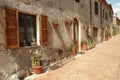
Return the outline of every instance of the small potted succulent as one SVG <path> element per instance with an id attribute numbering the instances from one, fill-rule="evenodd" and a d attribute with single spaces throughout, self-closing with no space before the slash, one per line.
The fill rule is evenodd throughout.
<path id="1" fill-rule="evenodd" d="M 43 68 L 42 64 L 42 60 L 41 57 L 42 59 L 42 54 L 43 54 L 42 50 L 38 51 L 39 50 L 34 51 L 30 50 L 31 56 L 31 58 L 32 68 L 35 74 L 40 74 L 42 72 Z"/>

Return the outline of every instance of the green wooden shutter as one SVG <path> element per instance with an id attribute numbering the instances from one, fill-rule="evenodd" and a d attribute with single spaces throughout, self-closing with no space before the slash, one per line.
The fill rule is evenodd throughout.
<path id="1" fill-rule="evenodd" d="M 40 20 L 40 30 L 41 34 L 40 32 L 40 38 L 41 44 L 46 46 L 46 44 L 47 46 L 49 42 L 49 38 L 48 27 L 48 17 L 44 15 L 41 15 Z"/>
<path id="2" fill-rule="evenodd" d="M 5 22 L 5 26 L 4 24 L 5 28 L 5 36 L 4 34 L 5 40 L 5 47 L 8 48 L 19 48 L 19 41 L 18 28 L 18 14 L 17 10 L 9 8 L 5 8 L 3 12 L 4 14 L 5 20 L 4 18 Z"/>

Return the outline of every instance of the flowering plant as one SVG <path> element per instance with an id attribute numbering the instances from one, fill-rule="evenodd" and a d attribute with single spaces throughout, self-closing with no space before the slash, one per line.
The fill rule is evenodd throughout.
<path id="1" fill-rule="evenodd" d="M 33 50 L 28 51 L 31 53 L 31 58 L 32 66 L 41 66 L 42 64 L 41 59 L 43 51 L 41 49 L 40 51 L 36 49 L 36 51 L 31 51 Z"/>

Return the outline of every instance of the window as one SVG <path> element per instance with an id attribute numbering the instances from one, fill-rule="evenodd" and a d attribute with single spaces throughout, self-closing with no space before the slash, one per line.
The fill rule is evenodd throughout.
<path id="1" fill-rule="evenodd" d="M 31 15 L 22 13 L 18 13 L 18 17 L 19 21 L 18 19 L 19 26 L 18 24 L 19 30 L 19 37 L 20 45 L 21 47 L 26 46 L 30 46 L 32 41 L 34 40 L 32 39 L 36 39 L 36 16 L 35 15 Z"/>
<path id="2" fill-rule="evenodd" d="M 106 20 L 108 20 L 108 16 L 107 11 L 105 15 L 106 15 Z"/>
<path id="3" fill-rule="evenodd" d="M 110 10 L 109 13 L 109 17 L 112 18 L 112 14 Z"/>
<path id="4" fill-rule="evenodd" d="M 81 1 L 79 0 L 74 0 L 79 3 Z"/>
<path id="5" fill-rule="evenodd" d="M 4 7 L 3 12 L 4 19 L 3 19 L 5 23 L 4 24 L 5 28 L 4 31 L 5 29 L 4 44 L 5 48 L 17 48 L 25 46 L 31 46 L 31 41 L 32 43 L 33 38 L 39 38 L 39 37 L 41 38 L 36 40 L 38 40 L 37 43 L 40 40 L 43 45 L 47 45 L 49 40 L 48 37 L 48 18 L 47 16 L 43 16 L 43 14 L 40 18 L 40 22 L 40 26 L 35 26 L 38 24 L 35 22 L 39 22 L 39 21 L 36 21 L 36 15 L 32 15 L 19 12 L 17 11 L 19 10 L 9 8 L 5 8 Z M 40 31 L 41 33 L 38 32 Z M 38 18 L 37 20 L 39 20 Z M 38 30 L 39 29 L 41 30 Z"/>
<path id="6" fill-rule="evenodd" d="M 98 14 L 98 2 L 95 2 L 95 14 Z"/>

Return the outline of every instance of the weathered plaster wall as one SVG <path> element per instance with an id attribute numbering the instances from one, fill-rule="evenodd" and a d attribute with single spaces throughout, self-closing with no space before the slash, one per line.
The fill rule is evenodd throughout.
<path id="1" fill-rule="evenodd" d="M 92 26 L 95 27 L 99 28 L 100 26 L 100 22 L 101 18 L 100 14 L 101 16 L 100 7 L 100 2 L 97 0 L 92 0 Z M 95 14 L 95 1 L 98 2 L 98 14 Z"/>
<path id="2" fill-rule="evenodd" d="M 80 21 L 81 19 L 82 24 L 87 25 L 91 25 L 90 20 L 90 0 L 80 0 L 79 9 Z"/>
<path id="3" fill-rule="evenodd" d="M 40 47 L 30 47 L 26 48 L 26 47 L 18 49 L 4 49 L 3 45 L 4 41 L 4 27 L 2 21 L 2 8 L 3 6 L 7 6 L 12 8 L 16 8 L 19 11 L 23 11 L 39 15 L 43 14 L 48 16 L 49 26 L 49 30 L 50 44 L 46 47 L 44 47 L 45 51 L 45 54 L 48 56 L 52 55 L 54 53 L 50 53 L 49 48 L 53 48 L 66 47 L 70 46 L 70 45 L 73 41 L 73 24 L 71 27 L 67 28 L 66 28 L 64 24 L 64 20 L 67 18 L 72 20 L 76 17 L 78 20 L 80 27 L 81 25 L 82 31 L 82 38 L 87 39 L 85 31 L 83 30 L 83 26 L 94 27 L 98 27 L 99 31 L 99 33 L 101 32 L 100 29 L 100 8 L 100 3 L 99 6 L 99 11 L 98 15 L 95 15 L 94 8 L 94 1 L 98 1 L 96 0 L 91 0 L 92 2 L 91 6 L 92 8 L 92 22 L 91 24 L 90 17 L 90 0 L 80 0 L 80 2 L 78 3 L 74 1 L 76 0 L 0 0 L 0 56 L 1 54 L 0 59 L 0 80 L 10 80 L 11 75 L 15 73 L 17 71 L 25 68 L 31 66 L 30 63 L 30 54 L 28 54 L 28 50 L 31 49 L 35 49 Z M 55 30 L 53 27 L 52 22 L 56 19 L 57 19 L 59 23 L 59 25 L 58 29 Z M 100 34 L 98 34 L 98 41 L 100 37 Z"/>
<path id="4" fill-rule="evenodd" d="M 31 0 L 3 0 L 1 1 L 0 2 L 0 80 L 11 80 L 10 77 L 19 70 L 24 69 L 26 67 L 32 66 L 31 65 L 30 58 L 30 54 L 28 52 L 29 49 L 35 49 L 40 47 L 32 47 L 16 49 L 6 49 L 3 47 L 4 41 L 4 27 L 2 21 L 2 7 L 7 6 L 13 8 L 15 8 L 21 11 L 25 11 L 30 13 L 39 14 L 39 15 L 43 14 L 48 16 L 49 23 L 50 43 L 47 47 L 44 48 L 46 52 L 44 53 L 47 54 L 49 57 L 49 55 L 53 55 L 49 52 L 49 48 L 53 47 L 57 48 L 62 47 L 66 47 L 70 46 L 73 40 L 73 36 L 72 25 L 70 28 L 66 28 L 64 25 L 64 22 L 65 18 L 68 18 L 72 20 L 75 17 L 79 19 L 79 14 L 76 12 L 71 12 L 71 10 L 74 10 L 72 6 L 73 2 L 74 1 L 70 0 L 69 7 L 66 8 L 66 4 L 64 4 L 63 8 L 69 9 L 64 11 L 57 9 L 61 5 L 55 0 L 53 0 L 53 2 L 55 1 L 58 3 L 55 3 L 60 5 L 55 5 L 56 8 L 52 8 L 54 7 L 52 2 L 50 1 L 52 0 L 48 0 L 48 2 L 42 2 L 35 0 L 37 1 Z M 53 29 L 52 22 L 54 19 L 58 19 L 59 25 L 59 27 L 56 31 L 54 28 Z M 62 1 L 65 2 L 68 4 L 68 2 L 64 0 Z M 77 12 L 77 9 L 76 10 Z"/>
<path id="5" fill-rule="evenodd" d="M 101 41 L 101 19 L 102 15 L 101 10 L 101 6 L 100 1 L 96 0 L 91 0 L 91 5 L 92 9 L 91 7 L 92 13 L 92 20 L 91 25 L 92 27 L 90 28 L 95 27 L 98 29 L 97 37 L 95 39 L 93 36 L 93 40 L 97 43 L 100 43 Z M 98 14 L 95 14 L 95 1 L 98 2 Z M 92 37 L 94 33 L 93 32 L 93 28 L 92 31 Z"/>

